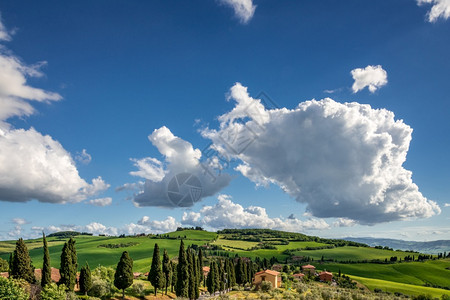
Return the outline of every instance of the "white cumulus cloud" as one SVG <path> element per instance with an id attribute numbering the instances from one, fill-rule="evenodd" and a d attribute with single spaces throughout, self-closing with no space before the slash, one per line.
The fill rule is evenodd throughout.
<path id="1" fill-rule="evenodd" d="M 316 217 L 325 218 L 329 217 L 346 218 L 365 224 L 372 224 L 419 217 L 428 217 L 440 213 L 440 208 L 436 203 L 424 197 L 412 180 L 412 172 L 403 168 L 411 139 L 412 129 L 401 120 L 395 120 L 393 112 L 383 109 L 373 109 L 369 106 L 356 103 L 339 103 L 329 98 L 318 101 L 314 100 L 302 102 L 295 109 L 264 109 L 259 99 L 254 99 L 249 96 L 246 88 L 238 83 L 231 90 L 230 97 L 237 102 L 235 108 L 218 118 L 221 122 L 219 129 L 206 129 L 202 131 L 204 137 L 211 139 L 218 151 L 241 162 L 235 169 L 258 185 L 276 184 L 299 202 L 307 204 L 307 211 Z M 234 140 L 247 141 L 248 147 L 237 148 Z"/>
<path id="2" fill-rule="evenodd" d="M 13 218 L 12 221 L 14 224 L 19 225 L 24 225 L 29 223 L 26 219 L 22 218 Z"/>
<path id="3" fill-rule="evenodd" d="M 131 189 L 129 187 L 141 189 L 134 195 L 134 203 L 138 206 L 183 207 L 189 207 L 203 198 L 214 195 L 229 183 L 231 179 L 230 175 L 226 174 L 222 174 L 212 177 L 206 173 L 205 167 L 201 161 L 202 154 L 200 150 L 195 148 L 188 142 L 175 135 L 165 126 L 155 130 L 148 137 L 151 143 L 157 148 L 164 158 L 164 163 L 154 158 L 132 159 L 138 170 L 131 172 L 131 174 L 146 179 L 145 184 L 134 185 L 132 184 L 127 184 L 117 189 L 118 191 Z"/>
<path id="4" fill-rule="evenodd" d="M 250 206 L 245 208 L 241 205 L 233 202 L 231 196 L 222 194 L 218 196 L 218 202 L 213 206 L 205 206 L 198 212 L 184 212 L 182 219 L 182 224 L 197 226 L 207 226 L 214 229 L 235 228 L 265 228 L 288 231 L 295 232 L 302 232 L 308 230 L 317 230 L 328 229 L 329 225 L 322 219 L 311 218 L 307 220 L 301 220 L 291 216 L 287 218 L 272 218 L 268 216 L 265 208 L 257 206 Z"/>
<path id="5" fill-rule="evenodd" d="M 351 74 L 354 80 L 353 86 L 352 87 L 353 93 L 357 93 L 358 91 L 363 90 L 366 86 L 372 94 L 379 88 L 387 84 L 388 80 L 387 79 L 387 72 L 383 69 L 381 65 L 374 66 L 370 65 L 364 68 L 357 68 L 352 70 Z"/>
<path id="6" fill-rule="evenodd" d="M 87 153 L 86 149 L 83 149 L 82 152 L 77 153 L 75 157 L 75 160 L 79 161 L 81 163 L 86 165 L 90 163 L 92 159 L 92 156 L 88 153 Z"/>
<path id="7" fill-rule="evenodd" d="M 15 129 L 6 121 L 12 117 L 28 116 L 35 111 L 29 101 L 45 102 L 58 101 L 63 98 L 57 93 L 29 86 L 27 82 L 27 77 L 40 77 L 44 75 L 38 68 L 47 63 L 43 62 L 31 66 L 27 65 L 9 52 L 0 47 L 0 182 L 0 201 L 23 202 L 35 199 L 42 202 L 56 203 L 79 202 L 104 190 L 109 186 L 100 177 L 93 180 L 90 184 L 80 177 L 71 155 L 64 149 L 60 143 L 48 135 L 44 135 L 32 128 L 28 129 Z M 0 40 L 8 40 L 5 36 L 6 29 L 0 24 Z"/>
<path id="8" fill-rule="evenodd" d="M 249 22 L 253 16 L 256 8 L 256 5 L 254 5 L 252 0 L 219 0 L 223 3 L 233 8 L 234 11 L 236 16 L 240 21 L 241 23 L 245 24 Z"/>
<path id="9" fill-rule="evenodd" d="M 338 218 L 333 224 L 334 227 L 351 227 L 356 225 L 356 222 L 353 220 L 345 218 Z"/>
<path id="10" fill-rule="evenodd" d="M 104 198 L 100 198 L 89 200 L 88 203 L 94 206 L 105 207 L 103 206 L 108 206 L 112 204 L 112 198 L 110 197 L 106 197 Z"/>
<path id="11" fill-rule="evenodd" d="M 450 0 L 417 0 L 418 5 L 431 4 L 432 6 L 430 10 L 427 14 L 429 23 L 430 22 L 436 22 L 438 18 L 448 19 L 450 16 Z"/>

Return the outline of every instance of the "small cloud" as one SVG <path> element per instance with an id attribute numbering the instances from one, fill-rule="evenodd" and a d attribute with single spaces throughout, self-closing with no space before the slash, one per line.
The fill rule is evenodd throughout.
<path id="1" fill-rule="evenodd" d="M 88 203 L 94 206 L 102 207 L 111 205 L 112 203 L 112 198 L 110 197 L 104 197 L 106 198 L 101 198 L 95 199 L 88 201 Z"/>
<path id="2" fill-rule="evenodd" d="M 22 218 L 14 218 L 13 220 L 12 218 L 12 223 L 13 223 L 17 225 L 23 225 L 28 224 L 30 223 L 26 220 Z"/>
<path id="3" fill-rule="evenodd" d="M 442 18 L 446 21 L 450 16 L 450 1 L 448 0 L 417 0 L 417 4 L 420 6 L 426 4 L 432 4 L 432 5 L 431 9 L 430 9 L 427 14 L 429 23 L 430 22 L 436 22 L 438 18 Z"/>
<path id="4" fill-rule="evenodd" d="M 87 153 L 86 149 L 83 149 L 81 153 L 79 151 L 75 157 L 75 159 L 81 163 L 86 165 L 90 163 L 92 159 L 91 155 L 88 153 Z"/>
<path id="5" fill-rule="evenodd" d="M 11 37 L 6 28 L 3 24 L 1 18 L 1 14 L 0 17 L 0 41 L 10 41 L 11 39 Z"/>
<path id="6" fill-rule="evenodd" d="M 444 207 L 450 207 L 450 203 L 446 203 L 445 202 Z"/>
<path id="7" fill-rule="evenodd" d="M 221 2 L 233 8 L 234 11 L 236 16 L 240 21 L 243 25 L 249 22 L 253 16 L 257 5 L 253 5 L 253 4 L 252 0 L 221 0 Z"/>
<path id="8" fill-rule="evenodd" d="M 296 219 L 294 214 L 290 214 L 288 217 L 288 219 L 292 219 L 290 220 Z"/>
<path id="9" fill-rule="evenodd" d="M 353 220 L 345 218 L 338 218 L 333 224 L 334 227 L 351 227 L 356 225 L 356 222 Z"/>
<path id="10" fill-rule="evenodd" d="M 351 74 L 354 80 L 354 83 L 352 87 L 353 93 L 356 93 L 367 87 L 372 94 L 379 88 L 387 84 L 388 80 L 387 79 L 387 72 L 383 69 L 381 65 L 374 66 L 368 65 L 365 69 L 357 68 L 351 71 Z"/>

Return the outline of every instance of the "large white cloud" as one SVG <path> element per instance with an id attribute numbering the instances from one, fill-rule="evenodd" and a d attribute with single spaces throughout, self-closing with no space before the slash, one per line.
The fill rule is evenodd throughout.
<path id="1" fill-rule="evenodd" d="M 256 5 L 254 5 L 252 0 L 219 0 L 223 3 L 233 8 L 234 11 L 236 16 L 240 21 L 241 23 L 245 24 L 249 22 L 253 16 L 256 8 Z"/>
<path id="2" fill-rule="evenodd" d="M 215 146 L 221 153 L 242 161 L 235 169 L 259 185 L 276 184 L 298 201 L 307 204 L 307 210 L 316 217 L 338 217 L 352 219 L 364 224 L 371 224 L 417 217 L 428 217 L 440 213 L 440 209 L 436 203 L 425 198 L 412 180 L 412 172 L 403 168 L 411 139 L 412 129 L 401 120 L 395 120 L 393 112 L 383 109 L 373 109 L 368 105 L 356 103 L 339 103 L 329 98 L 319 101 L 313 100 L 300 103 L 295 109 L 266 109 L 262 106 L 260 100 L 251 98 L 247 92 L 247 88 L 238 83 L 231 88 L 230 97 L 237 102 L 234 109 L 220 117 L 221 123 L 219 129 L 206 129 L 202 131 L 203 136 L 212 140 Z"/>
<path id="3" fill-rule="evenodd" d="M 450 16 L 450 0 L 417 0 L 418 5 L 428 4 L 432 4 L 432 6 L 430 10 L 427 14 L 429 23 L 430 22 L 436 22 L 438 18 L 448 19 Z"/>
<path id="4" fill-rule="evenodd" d="M 239 204 L 233 202 L 231 196 L 222 194 L 218 196 L 218 202 L 213 206 L 205 206 L 198 212 L 184 212 L 182 219 L 182 223 L 186 225 L 199 226 L 206 226 L 214 229 L 235 228 L 265 228 L 295 232 L 303 232 L 309 230 L 317 230 L 328 229 L 329 225 L 322 219 L 311 218 L 307 220 L 301 220 L 291 216 L 287 218 L 272 218 L 268 216 L 265 208 L 257 206 L 250 206 L 246 208 Z"/>
<path id="5" fill-rule="evenodd" d="M 79 176 L 78 171 L 70 154 L 55 140 L 51 137 L 38 132 L 33 128 L 27 129 L 15 129 L 6 121 L 12 117 L 31 115 L 35 111 L 28 101 L 48 102 L 63 99 L 59 94 L 32 87 L 27 84 L 27 77 L 39 77 L 43 75 L 39 69 L 45 62 L 39 63 L 33 66 L 27 65 L 0 46 L 0 183 L 0 201 L 22 202 L 34 199 L 44 202 L 56 203 L 75 202 L 81 201 L 102 191 L 109 187 L 100 177 L 95 179 L 89 184 Z M 0 24 L 0 40 L 8 40 L 10 36 L 5 36 L 6 29 Z"/>
<path id="6" fill-rule="evenodd" d="M 369 65 L 364 68 L 357 68 L 352 70 L 351 74 L 354 80 L 352 87 L 353 92 L 356 93 L 361 90 L 363 90 L 366 86 L 372 94 L 379 88 L 387 84 L 388 80 L 387 79 L 387 72 L 379 65 L 375 66 Z"/>
<path id="7" fill-rule="evenodd" d="M 205 162 L 201 162 L 202 153 L 199 149 L 195 149 L 190 143 L 176 136 L 165 126 L 155 130 L 148 138 L 164 157 L 164 163 L 154 158 L 132 159 L 138 170 L 130 173 L 131 175 L 138 176 L 147 180 L 144 185 L 134 185 L 135 188 L 140 188 L 139 192 L 134 196 L 134 203 L 139 206 L 180 207 L 189 207 L 203 198 L 214 195 L 229 183 L 231 179 L 230 175 L 226 174 L 221 174 L 212 176 L 206 172 L 208 166 Z M 119 191 L 125 189 L 125 187 L 118 187 Z"/>

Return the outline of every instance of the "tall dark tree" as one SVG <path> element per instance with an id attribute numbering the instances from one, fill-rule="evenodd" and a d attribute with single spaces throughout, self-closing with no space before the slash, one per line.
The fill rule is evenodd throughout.
<path id="1" fill-rule="evenodd" d="M 171 284 L 172 276 L 172 267 L 170 259 L 166 249 L 164 249 L 163 256 L 162 270 L 164 275 L 165 283 L 164 281 L 165 293 L 167 295 L 168 288 Z"/>
<path id="2" fill-rule="evenodd" d="M 195 295 L 196 277 L 194 266 L 195 265 L 195 261 L 193 256 L 192 249 L 188 248 L 187 253 L 187 257 L 189 272 L 189 285 L 188 294 L 189 299 L 195 299 Z"/>
<path id="3" fill-rule="evenodd" d="M 60 272 L 61 277 L 59 283 L 60 284 L 64 284 L 69 291 L 73 291 L 75 286 L 76 281 L 77 269 L 78 265 L 77 264 L 77 256 L 75 248 L 75 241 L 70 237 L 69 241 L 64 244 L 61 255 Z"/>
<path id="4" fill-rule="evenodd" d="M 201 247 L 199 250 L 197 262 L 197 268 L 198 286 L 200 287 L 203 281 L 204 281 L 203 270 L 203 255 Z"/>
<path id="5" fill-rule="evenodd" d="M 12 267 L 10 271 L 12 278 L 23 279 L 28 282 L 32 283 L 35 281 L 33 268 L 31 264 L 31 261 L 27 247 L 21 237 L 16 243 L 16 247 L 13 254 Z"/>
<path id="6" fill-rule="evenodd" d="M 42 275 L 41 282 L 41 286 L 44 287 L 48 284 L 52 282 L 51 279 L 51 267 L 48 246 L 45 234 L 43 232 L 43 242 L 44 250 L 43 248 L 44 253 L 43 260 Z"/>
<path id="7" fill-rule="evenodd" d="M 11 252 L 10 255 L 8 263 L 9 263 L 9 273 L 12 274 L 13 266 L 13 261 L 14 259 L 13 252 Z"/>
<path id="8" fill-rule="evenodd" d="M 237 284 L 241 285 L 245 283 L 245 282 L 244 263 L 242 259 L 243 258 L 239 258 L 235 266 L 236 282 Z"/>
<path id="9" fill-rule="evenodd" d="M 134 277 L 133 274 L 133 261 L 129 255 L 127 251 L 124 251 L 116 268 L 116 271 L 114 277 L 114 283 L 115 287 L 122 291 L 122 298 L 125 299 L 124 295 L 125 293 L 125 289 L 132 285 Z"/>
<path id="10" fill-rule="evenodd" d="M 224 266 L 221 259 L 218 260 L 218 265 L 219 283 L 219 291 L 221 292 L 225 290 L 225 282 L 226 280 L 225 275 L 225 271 Z"/>
<path id="11" fill-rule="evenodd" d="M 88 291 L 92 288 L 92 282 L 91 271 L 89 266 L 87 262 L 86 261 L 86 266 L 83 266 L 80 271 L 80 279 L 79 277 L 80 285 L 80 292 L 85 295 L 87 295 Z"/>
<path id="12" fill-rule="evenodd" d="M 164 276 L 162 270 L 160 256 L 160 252 L 159 247 L 157 243 L 155 243 L 155 247 L 154 248 L 152 261 L 151 268 L 149 272 L 148 279 L 151 283 L 154 288 L 154 293 L 156 297 L 157 294 L 157 289 L 162 289 L 164 286 Z"/>
<path id="13" fill-rule="evenodd" d="M 199 248 L 198 258 L 200 263 L 200 269 L 202 269 L 203 265 L 203 253 L 202 248 Z"/>
<path id="14" fill-rule="evenodd" d="M 206 283 L 207 288 L 208 292 L 212 295 L 216 291 L 215 280 L 214 281 L 215 275 L 215 262 L 213 259 L 210 264 L 210 270 L 207 276 Z"/>
<path id="15" fill-rule="evenodd" d="M 184 247 L 184 243 L 182 239 L 181 241 L 179 251 L 177 270 L 176 294 L 178 297 L 182 297 L 186 298 L 190 295 L 188 295 L 189 289 L 189 271 L 188 266 L 187 255 Z"/>
<path id="16" fill-rule="evenodd" d="M 171 262 L 172 271 L 171 286 L 171 292 L 173 293 L 177 283 L 177 264 L 173 262 Z"/>
<path id="17" fill-rule="evenodd" d="M 215 291 L 220 291 L 220 276 L 218 263 L 216 262 L 214 265 L 214 281 Z"/>

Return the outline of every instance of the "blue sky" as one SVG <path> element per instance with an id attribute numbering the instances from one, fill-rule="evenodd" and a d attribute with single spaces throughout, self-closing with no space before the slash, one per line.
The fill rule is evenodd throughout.
<path id="1" fill-rule="evenodd" d="M 42 230 L 46 232 L 68 229 L 110 234 L 169 231 L 179 226 L 202 226 L 213 230 L 225 227 L 267 227 L 329 237 L 360 236 L 392 237 L 413 240 L 450 239 L 450 233 L 450 164 L 448 160 L 450 137 L 448 82 L 450 78 L 450 4 L 447 0 L 335 1 L 204 0 L 200 1 L 100 1 L 91 2 L 31 1 L 9 1 L 0 3 L 1 22 L 0 33 L 0 240 L 38 236 Z M 183 172 L 189 174 L 200 181 L 201 197 L 190 194 L 194 203 L 177 206 L 167 193 L 172 179 Z M 249 143 L 248 148 L 235 150 L 227 140 L 235 133 Z M 218 177 L 212 180 L 198 164 L 205 166 Z M 213 152 L 201 151 L 212 144 Z"/>

